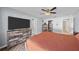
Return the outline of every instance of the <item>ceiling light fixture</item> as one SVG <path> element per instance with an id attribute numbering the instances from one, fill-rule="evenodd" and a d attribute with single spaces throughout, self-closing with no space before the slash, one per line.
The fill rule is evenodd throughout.
<path id="1" fill-rule="evenodd" d="M 51 15 L 51 13 L 47 13 L 46 11 L 45 15 Z"/>
<path id="2" fill-rule="evenodd" d="M 57 13 L 53 11 L 57 8 L 55 7 L 54 7 L 50 9 L 49 8 L 47 9 L 41 9 L 43 12 L 43 14 L 48 15 L 48 16 L 54 14 L 55 14 Z"/>

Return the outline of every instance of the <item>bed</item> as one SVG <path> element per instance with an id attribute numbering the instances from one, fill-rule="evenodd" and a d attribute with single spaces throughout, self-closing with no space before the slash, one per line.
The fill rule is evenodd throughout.
<path id="1" fill-rule="evenodd" d="M 79 46 L 77 45 L 79 45 L 78 41 L 76 37 L 72 35 L 68 35 L 60 34 L 52 32 L 43 32 L 37 35 L 35 35 L 30 38 L 26 41 L 26 47 L 27 47 L 29 51 L 79 51 Z"/>

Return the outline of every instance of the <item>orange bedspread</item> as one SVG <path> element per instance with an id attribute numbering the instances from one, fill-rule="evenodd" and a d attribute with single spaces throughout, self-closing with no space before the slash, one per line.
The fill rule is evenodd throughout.
<path id="1" fill-rule="evenodd" d="M 26 47 L 27 45 L 28 50 L 33 51 L 78 51 L 79 49 L 77 40 L 74 36 L 70 35 L 65 35 L 51 32 L 44 32 L 42 33 L 41 33 L 37 35 L 33 36 L 29 39 L 28 38 L 26 45 L 27 43 Z"/>

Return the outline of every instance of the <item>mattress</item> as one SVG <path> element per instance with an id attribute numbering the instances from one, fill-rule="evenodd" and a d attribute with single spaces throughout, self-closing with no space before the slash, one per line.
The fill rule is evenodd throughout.
<path id="1" fill-rule="evenodd" d="M 78 43 L 76 38 L 72 35 L 67 35 L 61 34 L 50 32 L 43 32 L 37 35 L 35 35 L 30 38 L 26 41 L 26 45 L 29 51 L 79 51 Z"/>

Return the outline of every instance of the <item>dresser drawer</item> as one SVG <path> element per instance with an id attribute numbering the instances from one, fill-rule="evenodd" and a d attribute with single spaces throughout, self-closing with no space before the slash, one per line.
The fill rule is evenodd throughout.
<path id="1" fill-rule="evenodd" d="M 8 45 L 10 47 L 14 46 L 18 44 L 18 41 L 16 39 L 15 41 L 9 42 Z"/>

